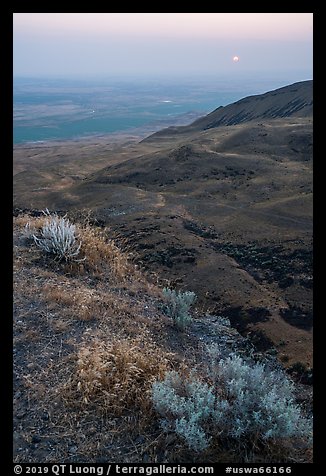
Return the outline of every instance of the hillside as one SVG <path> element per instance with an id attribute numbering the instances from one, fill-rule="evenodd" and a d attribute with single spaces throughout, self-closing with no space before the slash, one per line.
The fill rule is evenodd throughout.
<path id="1" fill-rule="evenodd" d="M 61 461 L 68 463 L 201 463 L 232 462 L 273 463 L 311 462 L 311 427 L 312 395 L 311 388 L 301 384 L 298 369 L 286 376 L 272 352 L 258 352 L 253 349 L 250 339 L 242 337 L 230 324 L 228 319 L 208 314 L 194 306 L 188 312 L 187 325 L 183 328 L 167 309 L 172 309 L 161 287 L 150 283 L 135 264 L 132 258 L 121 251 L 110 238 L 110 230 L 91 226 L 85 221 L 75 222 L 74 232 L 79 244 L 78 252 L 73 259 L 60 260 L 58 254 L 45 252 L 39 244 L 46 226 L 63 221 L 57 216 L 34 211 L 31 215 L 21 214 L 14 219 L 14 318 L 13 327 L 14 343 L 14 463 L 50 463 Z M 248 380 L 245 393 L 233 394 L 224 393 L 223 407 L 218 404 L 223 386 L 236 381 L 223 375 L 228 368 L 238 380 L 241 369 L 243 378 Z M 203 402 L 227 417 L 215 424 L 203 413 L 198 421 L 193 417 L 203 411 Z M 160 398 L 163 382 L 168 382 L 167 376 L 172 377 L 173 393 L 168 387 Z M 252 411 L 257 412 L 263 404 L 261 422 L 256 425 Z M 71 223 L 65 217 L 64 230 L 70 229 Z M 262 399 L 256 398 L 258 394 L 266 399 L 266 410 Z M 58 234 L 51 235 L 57 237 L 56 243 L 63 243 Z M 240 419 L 244 426 L 238 434 Z M 241 398 L 241 405 L 235 404 L 236 398 Z M 187 431 L 182 431 L 180 417 Z M 239 379 L 240 390 L 244 381 Z M 205 440 L 204 432 L 211 436 Z"/>
<path id="2" fill-rule="evenodd" d="M 259 119 L 264 120 L 297 116 L 304 117 L 311 117 L 313 113 L 313 80 L 300 82 L 258 95 L 246 97 L 232 104 L 225 106 L 221 106 L 207 115 L 195 121 L 189 126 L 167 128 L 153 135 L 145 140 L 149 141 L 170 133 L 177 134 L 184 134 L 190 131 L 200 131 L 223 126 L 229 126 Z"/>
<path id="3" fill-rule="evenodd" d="M 17 168 L 14 178 L 14 206 L 19 209 L 44 209 L 68 211 L 78 220 L 88 214 L 97 225 L 110 226 L 110 233 L 121 245 L 133 250 L 138 262 L 157 283 L 194 291 L 198 297 L 198 305 L 203 311 L 227 317 L 242 334 L 250 336 L 255 346 L 261 350 L 274 349 L 283 365 L 290 367 L 298 363 L 308 370 L 312 364 L 312 81 L 307 81 L 239 101 L 234 104 L 221 108 L 185 127 L 167 129 L 138 143 L 134 142 L 123 145 L 97 144 L 58 145 L 53 148 L 41 147 L 15 150 Z"/>

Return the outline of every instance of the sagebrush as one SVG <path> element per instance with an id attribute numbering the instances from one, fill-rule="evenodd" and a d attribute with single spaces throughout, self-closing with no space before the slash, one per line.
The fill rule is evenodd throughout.
<path id="1" fill-rule="evenodd" d="M 182 378 L 178 372 L 172 371 L 166 373 L 164 380 L 154 382 L 152 389 L 152 398 L 154 407 L 164 418 L 162 422 L 163 429 L 174 430 L 178 435 L 185 439 L 189 447 L 196 451 L 200 451 L 206 448 L 209 442 L 209 438 L 206 434 L 203 428 L 203 424 L 207 421 L 214 412 L 215 398 L 211 388 L 205 383 L 191 377 L 187 378 Z"/>
<path id="2" fill-rule="evenodd" d="M 55 258 L 59 260 L 63 260 L 67 261 L 76 259 L 80 252 L 81 245 L 81 241 L 78 242 L 76 235 L 76 226 L 69 221 L 69 219 L 55 215 L 52 216 L 47 213 L 48 217 L 42 227 L 39 236 L 32 235 L 34 241 L 39 248 L 47 253 L 54 255 Z"/>
<path id="3" fill-rule="evenodd" d="M 168 316 L 172 317 L 175 324 L 178 328 L 183 329 L 189 325 L 192 320 L 189 310 L 192 305 L 196 300 L 196 296 L 194 292 L 188 291 L 183 292 L 170 289 L 165 287 L 163 290 L 163 296 L 165 300 L 163 310 Z"/>
<path id="4" fill-rule="evenodd" d="M 223 389 L 223 393 L 219 399 L 220 404 L 224 402 L 228 404 L 224 411 L 220 412 L 217 416 L 217 421 L 228 435 L 238 438 L 249 435 L 265 439 L 279 439 L 295 437 L 308 437 L 312 429 L 312 420 L 303 417 L 300 406 L 295 403 L 294 390 L 294 385 L 281 370 L 271 370 L 262 363 L 248 363 L 240 355 L 233 354 L 226 359 L 220 360 L 215 378 L 215 385 Z"/>
<path id="5" fill-rule="evenodd" d="M 210 385 L 193 375 L 183 378 L 176 372 L 168 372 L 163 380 L 155 382 L 152 387 L 152 398 L 154 406 L 160 415 L 164 417 L 163 427 L 172 429 L 185 440 L 189 447 L 196 451 L 201 451 L 207 447 L 211 438 L 231 438 L 244 441 L 265 441 L 269 440 L 278 441 L 290 438 L 298 438 L 310 441 L 312 430 L 312 418 L 303 416 L 300 406 L 295 403 L 293 385 L 286 376 L 284 372 L 270 370 L 263 364 L 259 363 L 247 362 L 237 355 L 233 354 L 226 359 L 215 362 Z"/>

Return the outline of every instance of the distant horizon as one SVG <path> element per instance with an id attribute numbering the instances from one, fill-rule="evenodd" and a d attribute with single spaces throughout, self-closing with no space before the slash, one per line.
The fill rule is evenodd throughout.
<path id="1" fill-rule="evenodd" d="M 102 13 L 13 13 L 13 60 L 14 76 L 59 77 L 108 76 L 152 76 L 159 77 L 187 75 L 226 75 L 235 79 L 243 74 L 291 74 L 300 71 L 309 76 L 313 75 L 313 13 L 307 13 L 178 13 Z"/>
<path id="2" fill-rule="evenodd" d="M 61 74 L 53 75 L 17 74 L 13 75 L 13 82 L 21 80 L 32 81 L 63 81 L 72 82 L 76 84 L 88 82 L 93 83 L 114 82 L 129 83 L 134 81 L 141 82 L 166 82 L 166 84 L 177 82 L 204 84 L 205 83 L 214 81 L 224 83 L 229 80 L 233 85 L 237 84 L 245 86 L 244 81 L 248 84 L 253 83 L 263 83 L 282 82 L 286 85 L 292 84 L 298 82 L 313 80 L 313 74 L 303 70 L 288 72 L 276 71 L 272 74 L 267 74 L 259 71 L 243 72 L 235 78 L 226 73 L 195 74 L 191 75 L 183 73 L 177 74 L 154 75 L 148 74 L 135 74 L 131 75 L 115 74 L 95 75 L 89 74 L 79 75 L 59 75 Z"/>
<path id="3" fill-rule="evenodd" d="M 246 97 L 261 94 L 294 84 L 313 80 L 309 79 L 298 81 L 265 77 L 261 80 L 257 74 L 249 80 L 243 78 L 231 79 L 216 75 L 209 77 L 170 77 L 169 79 L 148 77 L 100 78 L 33 78 L 15 77 L 14 82 L 14 143 L 35 142 L 53 140 L 71 139 L 116 133 L 132 133 L 141 129 L 153 132 L 161 128 L 176 124 L 183 125 L 211 112 L 221 106 L 226 106 Z"/>
<path id="4" fill-rule="evenodd" d="M 205 73 L 204 79 L 202 73 L 196 72 L 192 74 L 179 72 L 175 74 L 152 74 L 148 73 L 144 74 L 139 73 L 129 74 L 128 75 L 120 73 L 102 74 L 51 74 L 35 74 L 31 73 L 27 74 L 13 74 L 13 79 L 19 78 L 34 79 L 47 79 L 88 80 L 88 79 L 95 80 L 115 79 L 115 78 L 128 80 L 129 79 L 159 80 L 174 79 L 201 80 L 205 81 L 206 79 L 210 80 L 214 78 L 224 80 L 231 77 L 227 72 L 219 73 L 213 72 Z M 313 72 L 302 70 L 287 72 L 277 71 L 265 73 L 265 72 L 258 78 L 259 80 L 270 79 L 275 79 L 275 76 L 279 77 L 283 73 L 288 79 L 288 75 L 301 75 L 307 78 L 302 81 L 313 79 Z M 260 69 L 251 71 L 242 71 L 242 76 L 232 77 L 232 80 L 241 80 L 261 73 Z M 257 79 L 256 75 L 253 79 Z"/>

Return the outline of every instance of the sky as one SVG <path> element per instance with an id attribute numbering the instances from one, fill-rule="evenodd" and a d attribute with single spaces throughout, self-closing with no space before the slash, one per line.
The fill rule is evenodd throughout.
<path id="1" fill-rule="evenodd" d="M 222 75 L 235 78 L 242 74 L 276 75 L 281 74 L 292 76 L 297 80 L 312 79 L 313 33 L 313 13 L 13 13 L 13 57 L 14 77 L 103 77 L 114 76 L 119 77 L 150 76 L 154 77 Z"/>

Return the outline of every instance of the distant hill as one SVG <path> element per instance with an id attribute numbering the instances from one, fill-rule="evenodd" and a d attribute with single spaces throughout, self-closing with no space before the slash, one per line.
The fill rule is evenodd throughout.
<path id="1" fill-rule="evenodd" d="M 218 108 L 187 126 L 170 127 L 153 134 L 142 142 L 156 143 L 160 146 L 155 153 L 143 154 L 129 160 L 99 170 L 89 179 L 98 183 L 128 183 L 144 188 L 151 189 L 186 181 L 192 181 L 198 187 L 203 175 L 207 177 L 221 173 L 224 168 L 230 166 L 230 158 L 228 153 L 235 153 L 246 156 L 247 167 L 249 155 L 255 163 L 258 151 L 267 155 L 289 155 L 296 160 L 309 160 L 312 155 L 311 124 L 309 124 L 313 109 L 313 81 L 304 81 L 261 94 L 247 97 L 227 106 Z M 288 117 L 308 119 L 308 128 L 298 126 L 295 131 L 285 127 L 285 121 Z M 240 173 L 244 164 L 243 156 L 237 165 L 234 155 L 232 164 L 239 168 L 238 173 Z M 164 143 L 164 147 L 161 139 L 168 140 L 169 144 Z M 266 129 L 271 120 L 271 125 Z"/>
<path id="2" fill-rule="evenodd" d="M 312 115 L 313 109 L 313 80 L 299 82 L 259 95 L 249 96 L 229 105 L 219 107 L 207 115 L 198 119 L 188 126 L 178 127 L 171 127 L 154 134 L 145 140 L 150 140 L 166 134 L 170 134 L 187 133 L 191 131 L 207 130 L 221 126 L 227 126 L 234 125 L 250 121 L 256 119 L 260 119 L 264 120 L 268 119 L 283 118 L 293 116 L 307 117 Z"/>

